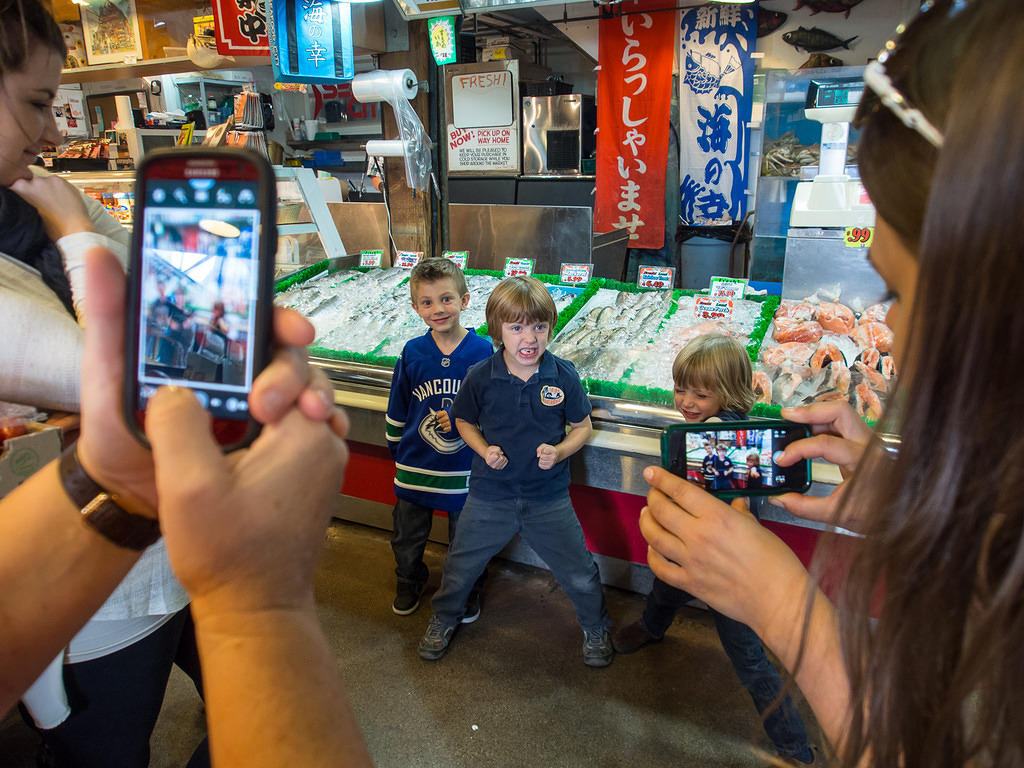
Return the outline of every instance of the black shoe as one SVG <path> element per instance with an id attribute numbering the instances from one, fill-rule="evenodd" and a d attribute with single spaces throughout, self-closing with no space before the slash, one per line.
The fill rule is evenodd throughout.
<path id="1" fill-rule="evenodd" d="M 651 643 L 659 642 L 663 639 L 650 634 L 639 620 L 616 632 L 613 638 L 613 645 L 616 652 L 622 654 L 631 654 Z"/>
<path id="2" fill-rule="evenodd" d="M 481 598 L 480 591 L 474 589 L 470 594 L 467 600 L 464 614 L 461 619 L 461 624 L 467 624 L 475 622 L 479 618 L 481 611 Z"/>
<path id="3" fill-rule="evenodd" d="M 591 667 L 606 667 L 611 663 L 614 653 L 607 627 L 584 631 L 585 639 L 582 649 L 584 663 Z"/>
<path id="4" fill-rule="evenodd" d="M 431 618 L 427 629 L 418 647 L 420 657 L 425 660 L 439 660 L 446 652 L 457 625 L 453 626 L 445 626 L 435 614 Z"/>
<path id="5" fill-rule="evenodd" d="M 399 581 L 397 587 L 396 596 L 393 602 L 392 609 L 394 614 L 403 616 L 414 613 L 418 608 L 420 604 L 420 599 L 424 586 L 416 583 Z"/>

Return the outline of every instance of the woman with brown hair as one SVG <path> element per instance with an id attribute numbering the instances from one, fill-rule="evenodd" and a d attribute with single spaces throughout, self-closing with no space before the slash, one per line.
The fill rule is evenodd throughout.
<path id="1" fill-rule="evenodd" d="M 920 16 L 890 42 L 867 72 L 857 123 L 862 129 L 859 168 L 879 217 L 870 258 L 892 292 L 889 317 L 903 374 L 881 424 L 873 435 L 849 409 L 831 402 L 782 414 L 813 425 L 815 436 L 789 447 L 783 461 L 822 457 L 838 464 L 847 480 L 827 499 L 785 495 L 778 499 L 791 513 L 858 531 L 854 556 L 835 608 L 786 546 L 765 529 L 695 487 L 654 467 L 645 472 L 653 487 L 641 521 L 654 574 L 752 626 L 794 674 L 844 766 L 1021 766 L 1024 760 L 1024 434 L 1012 428 L 1011 412 L 1018 400 L 1024 343 L 1024 315 L 1018 307 L 1024 276 L 1021 181 L 1024 177 L 1024 117 L 1018 88 L 1024 60 L 1024 5 L 1017 0 L 924 2 Z"/>

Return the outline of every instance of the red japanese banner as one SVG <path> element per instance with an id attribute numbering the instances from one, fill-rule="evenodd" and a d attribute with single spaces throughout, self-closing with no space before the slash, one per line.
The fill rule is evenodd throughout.
<path id="1" fill-rule="evenodd" d="M 270 54 L 265 0 L 212 0 L 212 6 L 215 18 L 215 30 L 217 50 L 221 55 L 261 55 Z"/>
<path id="2" fill-rule="evenodd" d="M 646 13 L 666 7 L 666 0 L 625 0 L 618 7 L 623 15 L 600 20 L 599 33 L 599 68 L 597 98 L 597 149 L 594 230 L 602 233 L 624 228 L 629 234 L 631 248 L 660 248 L 664 245 L 666 168 L 669 136 L 672 68 L 675 39 L 675 16 L 670 12 Z"/>

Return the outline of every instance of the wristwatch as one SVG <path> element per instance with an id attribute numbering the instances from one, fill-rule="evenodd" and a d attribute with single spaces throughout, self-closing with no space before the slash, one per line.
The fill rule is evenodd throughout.
<path id="1" fill-rule="evenodd" d="M 79 461 L 76 443 L 63 450 L 59 464 L 59 471 L 61 482 L 70 499 L 79 507 L 83 521 L 111 542 L 121 547 L 141 551 L 157 541 L 161 535 L 158 520 L 126 511 L 117 502 L 117 496 L 98 485 L 86 472 Z"/>

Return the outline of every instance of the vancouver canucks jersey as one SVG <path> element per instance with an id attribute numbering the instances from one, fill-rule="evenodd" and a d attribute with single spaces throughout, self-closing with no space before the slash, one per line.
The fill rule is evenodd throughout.
<path id="1" fill-rule="evenodd" d="M 396 496 L 421 505 L 445 511 L 460 511 L 467 495 L 473 453 L 456 432 L 453 419 L 451 432 L 439 431 L 436 413 L 450 408 L 469 367 L 480 360 L 488 359 L 493 353 L 491 342 L 471 329 L 451 355 L 442 355 L 429 330 L 423 335 L 407 342 L 396 365 L 392 381 L 386 418 L 387 444 L 396 464 L 395 489 Z"/>

